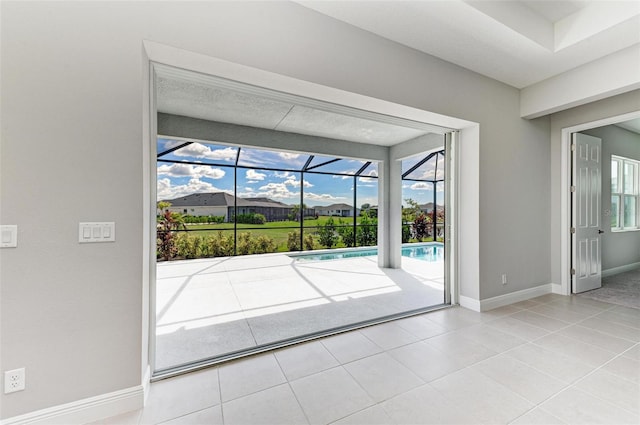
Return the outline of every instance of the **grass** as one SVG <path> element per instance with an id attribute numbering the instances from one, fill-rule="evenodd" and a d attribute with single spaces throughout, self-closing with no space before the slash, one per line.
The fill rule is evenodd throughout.
<path id="1" fill-rule="evenodd" d="M 287 242 L 289 233 L 296 231 L 300 232 L 300 223 L 297 221 L 280 221 L 276 222 L 268 222 L 262 225 L 250 224 L 237 224 L 238 233 L 249 232 L 255 236 L 263 235 L 272 238 L 277 247 L 277 252 L 284 252 L 288 251 Z M 198 233 L 199 234 L 216 233 L 221 230 L 224 233 L 233 232 L 234 227 L 234 223 L 220 223 L 218 224 L 187 224 L 187 229 Z M 304 219 L 304 231 L 306 235 L 309 231 L 315 234 L 316 230 L 315 226 L 321 226 L 325 224 L 330 217 L 326 216 L 321 216 L 317 219 Z M 344 225 L 353 225 L 353 218 L 345 217 L 346 218 L 333 217 L 335 224 L 339 225 L 341 220 Z M 345 247 L 341 240 L 335 247 Z M 361 217 L 357 217 L 358 225 Z"/>

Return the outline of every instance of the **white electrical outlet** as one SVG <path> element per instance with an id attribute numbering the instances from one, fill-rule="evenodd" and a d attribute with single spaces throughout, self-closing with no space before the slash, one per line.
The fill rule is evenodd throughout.
<path id="1" fill-rule="evenodd" d="M 4 376 L 4 393 L 6 394 L 14 392 L 21 391 L 25 389 L 25 368 L 15 369 L 16 370 L 5 371 Z"/>
<path id="2" fill-rule="evenodd" d="M 502 274 L 502 285 L 506 285 L 507 283 L 507 276 L 506 274 Z"/>

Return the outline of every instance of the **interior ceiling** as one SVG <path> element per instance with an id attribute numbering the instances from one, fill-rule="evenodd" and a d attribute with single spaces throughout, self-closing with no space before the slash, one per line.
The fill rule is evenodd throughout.
<path id="1" fill-rule="evenodd" d="M 412 1 L 300 1 L 303 6 L 391 40 L 443 59 L 518 88 L 522 88 L 634 45 L 640 45 L 640 1 L 595 1 L 591 0 L 547 1 L 523 0 L 501 1 L 482 0 Z M 430 125 L 347 111 L 337 111 L 333 107 L 305 101 L 222 84 L 214 78 L 160 67 L 157 78 L 157 109 L 161 112 L 220 122 L 362 143 L 390 146 L 431 133 L 444 134 L 448 129 Z M 628 129 L 638 130 L 633 123 Z"/>
<path id="2" fill-rule="evenodd" d="M 437 1 L 314 1 L 297 0 L 302 5 L 323 14 L 396 42 L 435 56 L 518 88 L 522 88 L 640 43 L 640 1 L 521 1 L 463 1 L 459 0 Z"/>
<path id="3" fill-rule="evenodd" d="M 616 124 L 618 126 L 630 131 L 640 134 L 640 118 L 639 118 L 627 121 Z"/>

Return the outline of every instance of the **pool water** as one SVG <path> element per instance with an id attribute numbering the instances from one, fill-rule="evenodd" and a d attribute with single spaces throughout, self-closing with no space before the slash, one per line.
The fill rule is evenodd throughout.
<path id="1" fill-rule="evenodd" d="M 337 250 L 330 252 L 302 254 L 290 254 L 289 256 L 293 258 L 297 261 L 324 261 L 360 257 L 373 256 L 377 255 L 377 248 L 352 249 Z M 444 259 L 444 245 L 441 243 L 421 243 L 419 244 L 404 245 L 402 248 L 402 256 L 430 262 L 441 261 Z"/>

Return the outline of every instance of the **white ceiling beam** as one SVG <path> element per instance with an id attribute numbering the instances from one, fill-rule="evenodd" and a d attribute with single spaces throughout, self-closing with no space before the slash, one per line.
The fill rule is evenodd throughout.
<path id="1" fill-rule="evenodd" d="M 554 27 L 553 23 L 544 18 L 523 4 L 518 2 L 475 0 L 468 0 L 466 3 L 488 16 L 548 50 L 553 52 L 554 46 Z"/>
<path id="2" fill-rule="evenodd" d="M 542 116 L 640 88 L 640 43 L 600 59 L 529 86 L 522 89 L 520 99 L 520 113 L 521 117 L 530 119 Z"/>
<path id="3" fill-rule="evenodd" d="M 634 18 L 640 15 L 640 2 L 634 1 L 601 1 L 589 3 L 589 5 L 555 23 L 554 27 L 555 37 L 555 51 L 559 51 L 568 47 L 576 44 L 610 29 Z M 636 22 L 635 27 L 637 32 L 640 33 Z"/>

